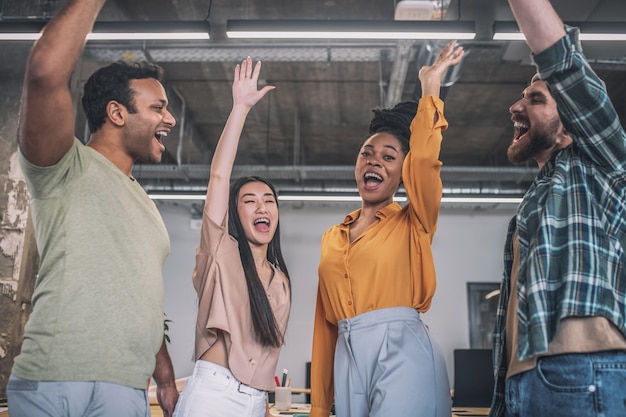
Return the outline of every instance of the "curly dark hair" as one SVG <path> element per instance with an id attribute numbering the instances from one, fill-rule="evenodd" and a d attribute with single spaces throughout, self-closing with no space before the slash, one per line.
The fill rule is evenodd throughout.
<path id="1" fill-rule="evenodd" d="M 162 67 L 144 62 L 138 63 L 128 63 L 121 60 L 99 69 L 90 76 L 84 86 L 82 101 L 82 105 L 90 131 L 95 132 L 103 126 L 106 116 L 106 106 L 112 99 L 123 105 L 132 113 L 136 112 L 133 97 L 134 93 L 130 86 L 130 80 L 153 78 L 161 82 L 163 74 Z"/>
<path id="2" fill-rule="evenodd" d="M 379 108 L 372 109 L 374 115 L 370 123 L 369 130 L 370 136 L 376 133 L 389 133 L 395 136 L 400 142 L 405 155 L 409 150 L 409 145 L 411 133 L 410 128 L 411 123 L 415 116 L 417 111 L 418 103 L 414 101 L 406 101 L 397 104 L 392 108 L 385 109 Z"/>

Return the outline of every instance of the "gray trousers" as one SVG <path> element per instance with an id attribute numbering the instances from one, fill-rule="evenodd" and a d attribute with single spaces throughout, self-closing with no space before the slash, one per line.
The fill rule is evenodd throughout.
<path id="1" fill-rule="evenodd" d="M 451 396 L 445 361 L 439 349 L 416 310 L 405 307 L 394 307 L 364 313 L 350 319 L 339 320 L 338 333 L 334 363 L 335 409 L 337 417 L 451 417 Z"/>
<path id="2" fill-rule="evenodd" d="M 33 381 L 20 378 L 12 374 L 9 378 L 7 388 L 8 406 L 10 417 L 150 417 L 150 412 L 146 389 L 138 389 L 105 382 L 89 381 Z"/>

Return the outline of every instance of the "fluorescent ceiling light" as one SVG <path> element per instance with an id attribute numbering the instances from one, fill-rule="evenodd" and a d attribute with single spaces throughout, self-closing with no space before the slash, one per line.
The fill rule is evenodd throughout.
<path id="1" fill-rule="evenodd" d="M 291 194 L 279 195 L 278 201 L 304 202 L 360 202 L 361 198 L 357 195 L 342 195 L 327 193 L 329 194 L 309 194 L 303 195 Z M 518 204 L 522 201 L 522 197 L 496 197 L 474 196 L 466 197 L 443 197 L 441 203 L 460 204 Z M 177 194 L 155 193 L 148 196 L 154 200 L 182 200 L 205 201 L 205 194 Z M 407 196 L 395 196 L 393 201 L 400 202 L 407 202 Z"/>
<path id="2" fill-rule="evenodd" d="M 485 197 L 476 196 L 472 197 L 443 197 L 441 201 L 443 203 L 455 203 L 496 204 L 518 204 L 522 201 L 522 197 Z"/>
<path id="3" fill-rule="evenodd" d="M 41 35 L 41 32 L 46 22 L 28 21 L 0 21 L 0 40 L 20 40 L 33 41 L 38 39 Z"/>
<path id="4" fill-rule="evenodd" d="M 567 25 L 578 27 L 580 30 L 579 40 L 583 41 L 626 41 L 626 22 L 566 22 Z M 494 23 L 493 30 L 493 40 L 517 40 L 521 41 L 525 40 L 524 35 L 520 32 L 516 22 L 510 21 L 499 21 Z"/>
<path id="5" fill-rule="evenodd" d="M 87 41 L 134 40 L 204 40 L 209 39 L 210 26 L 208 21 L 163 21 L 137 22 L 126 21 L 122 22 L 96 22 L 92 32 L 87 35 Z M 2 21 L 0 25 L 0 40 L 12 40 L 33 41 L 39 39 L 46 22 L 24 21 Z"/>
<path id="6" fill-rule="evenodd" d="M 265 39 L 453 39 L 466 40 L 475 38 L 475 22 L 463 21 L 391 21 L 369 20 L 227 20 L 227 34 L 228 38 Z"/>

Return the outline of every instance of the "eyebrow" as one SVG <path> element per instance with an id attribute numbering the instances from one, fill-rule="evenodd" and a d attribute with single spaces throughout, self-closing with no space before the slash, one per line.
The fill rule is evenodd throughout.
<path id="1" fill-rule="evenodd" d="M 398 151 L 394 146 L 390 145 L 383 145 L 384 148 L 387 148 L 392 150 L 396 152 L 398 152 Z M 374 148 L 374 146 L 370 144 L 367 144 L 362 147 L 367 148 L 375 149 Z"/>
<path id="2" fill-rule="evenodd" d="M 256 194 L 254 193 L 248 193 L 241 195 L 240 198 L 243 198 L 249 196 L 256 197 Z M 275 198 L 274 194 L 270 192 L 262 194 L 265 197 L 270 196 Z"/>
<path id="3" fill-rule="evenodd" d="M 525 92 L 522 97 L 525 98 L 532 99 L 536 99 L 541 98 L 539 99 L 544 99 L 547 97 L 546 96 L 543 92 L 539 91 L 531 91 L 529 92 Z"/>

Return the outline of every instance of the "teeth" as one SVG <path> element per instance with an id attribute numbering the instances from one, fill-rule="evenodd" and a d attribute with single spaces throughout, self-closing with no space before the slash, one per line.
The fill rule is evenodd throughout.
<path id="1" fill-rule="evenodd" d="M 522 129 L 528 129 L 528 125 L 525 124 L 520 122 L 515 122 L 514 125 L 515 128 Z"/>
<path id="2" fill-rule="evenodd" d="M 259 218 L 261 219 L 256 219 L 254 222 L 255 225 L 260 223 L 264 223 L 269 224 L 269 219 L 265 218 Z"/>
<path id="3" fill-rule="evenodd" d="M 155 134 L 160 138 L 163 137 L 167 137 L 168 133 L 164 131 L 160 131 Z"/>
<path id="4" fill-rule="evenodd" d="M 382 176 L 379 175 L 375 173 L 373 173 L 369 172 L 364 175 L 365 180 L 366 179 L 368 179 L 372 178 L 381 181 L 383 180 Z"/>

